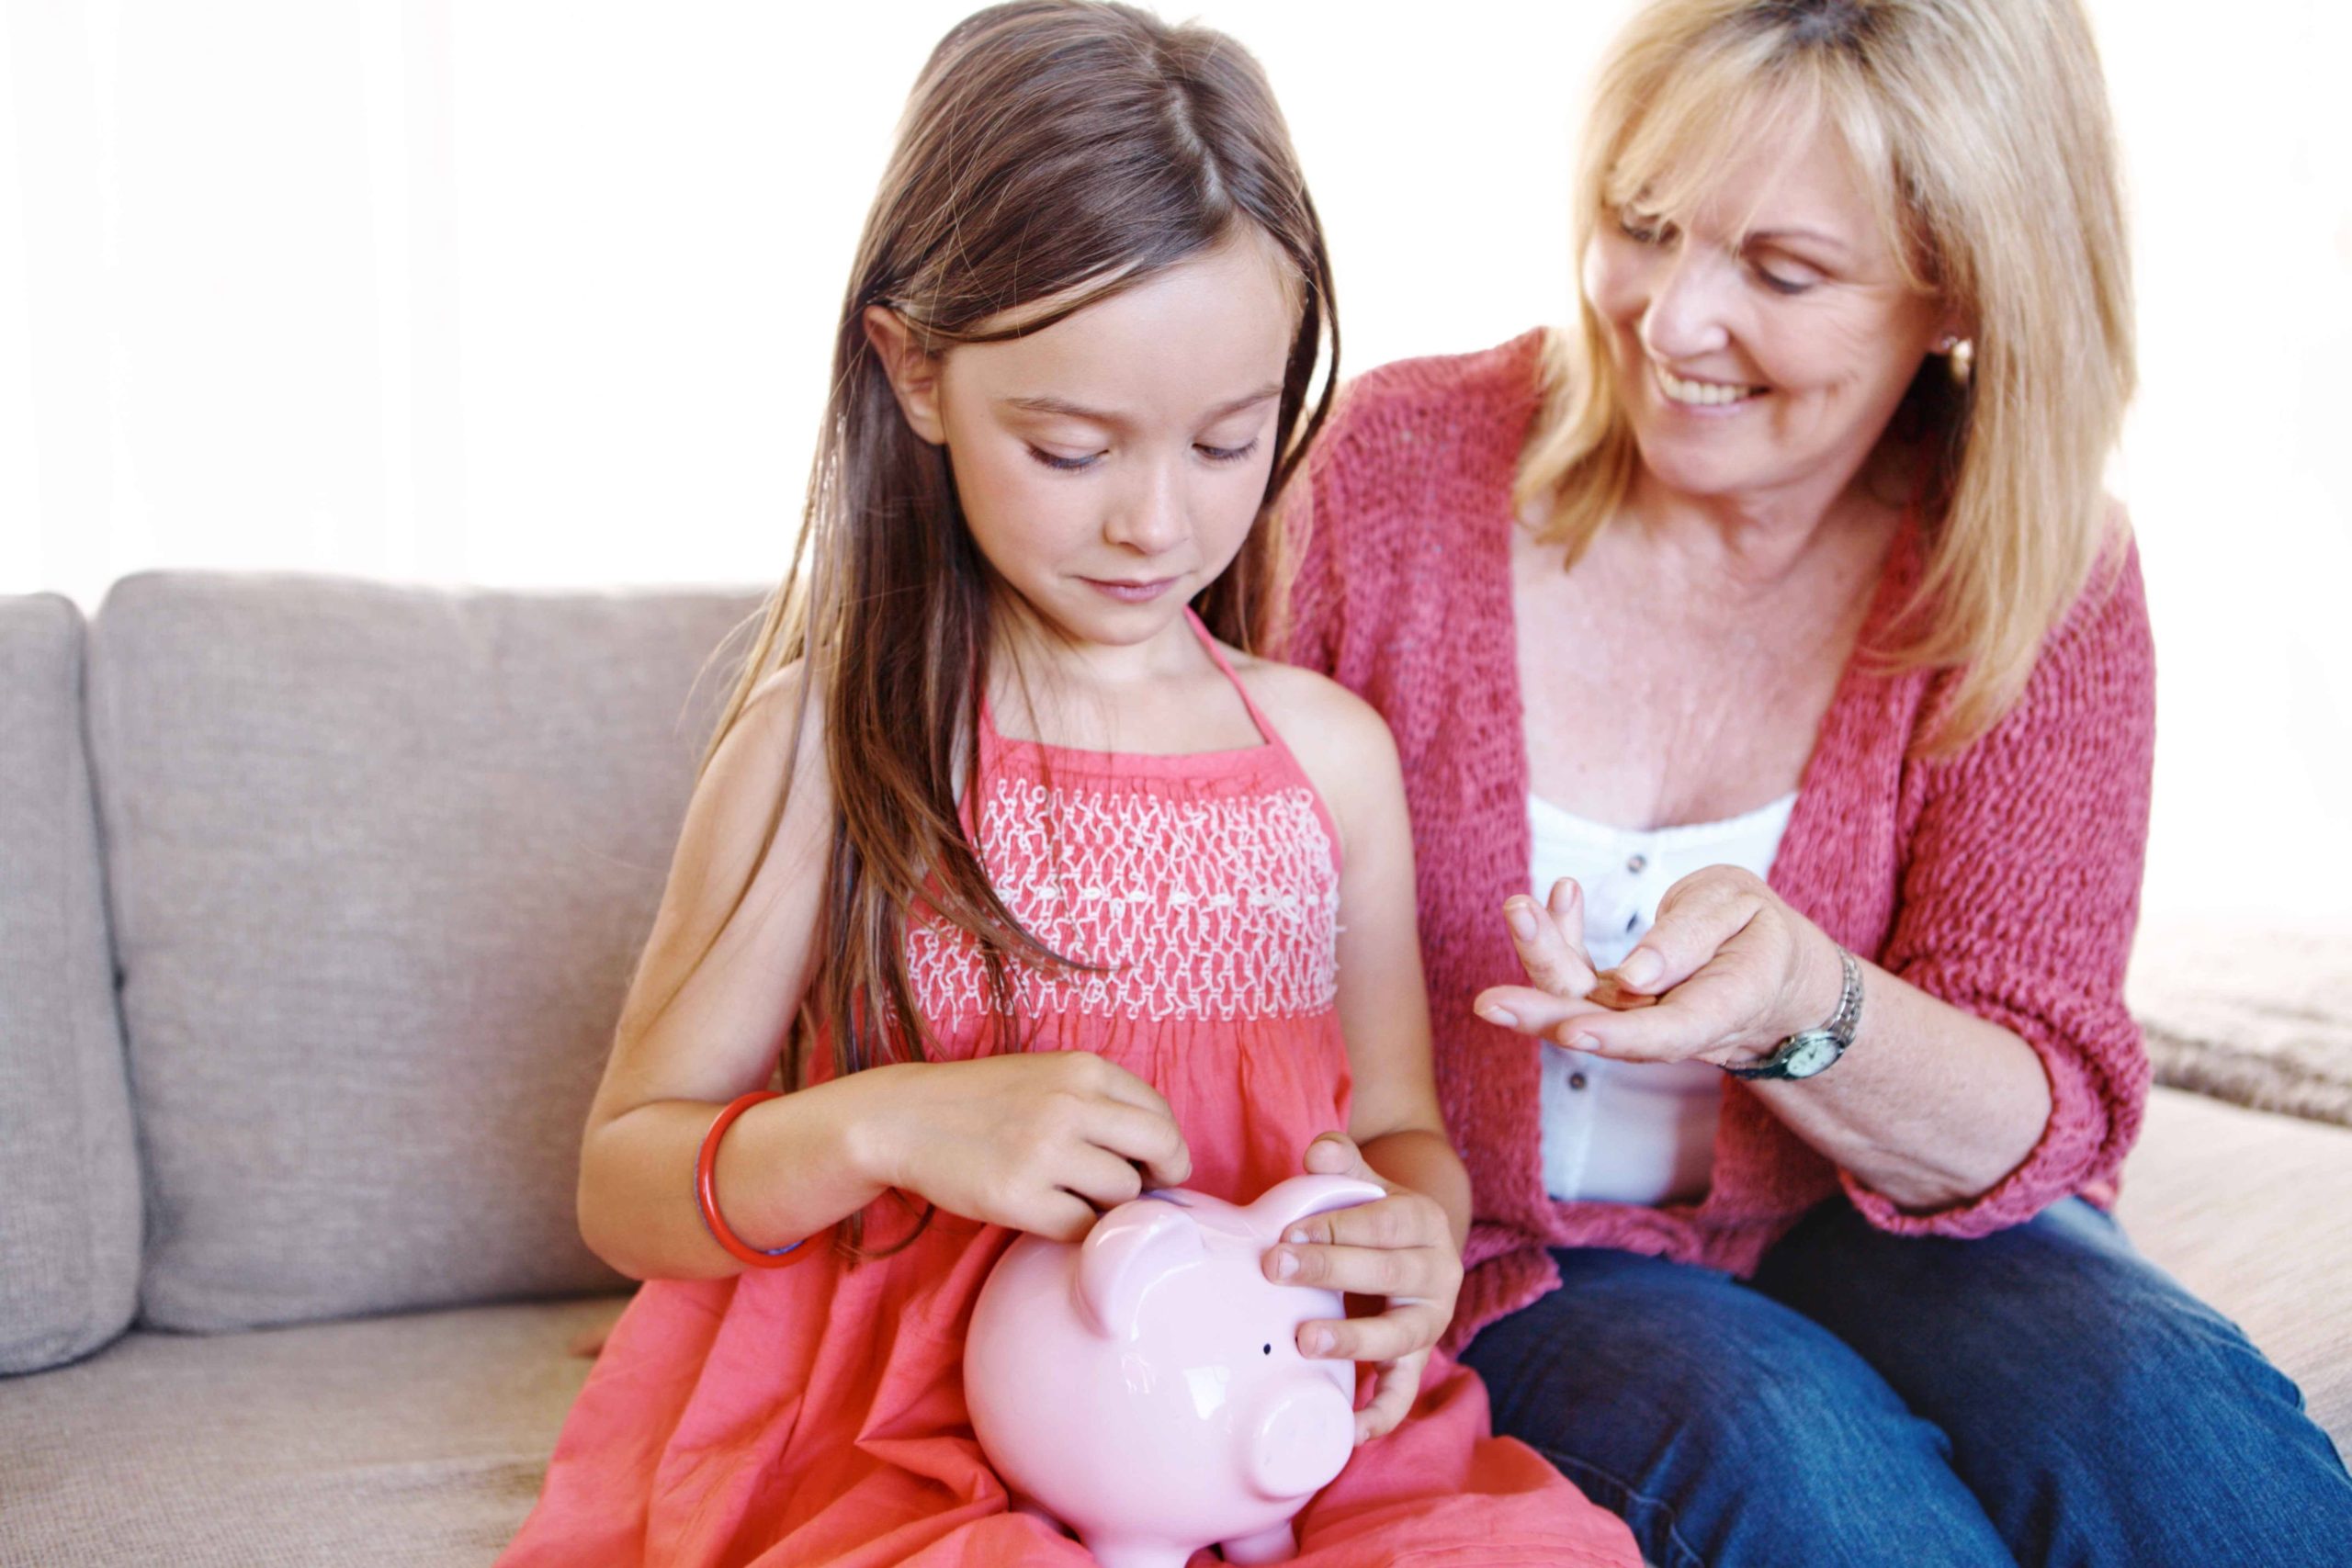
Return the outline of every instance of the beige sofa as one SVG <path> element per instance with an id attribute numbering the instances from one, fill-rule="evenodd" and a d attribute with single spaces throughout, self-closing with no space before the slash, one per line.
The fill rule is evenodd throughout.
<path id="1" fill-rule="evenodd" d="M 755 602 L 748 593 L 526 594 L 437 592 L 296 578 L 150 573 L 120 582 L 91 623 L 52 595 L 0 602 L 0 1565 L 484 1564 L 526 1511 L 586 1363 L 571 1348 L 617 1314 L 624 1284 L 581 1247 L 571 1218 L 575 1138 L 636 951 L 652 910 L 723 671 L 696 671 Z M 2352 1420 L 2352 1130 L 2162 1090 L 2130 1173 L 2123 1217 L 2147 1251 L 2240 1321 L 2301 1382 L 2341 1445 Z"/>

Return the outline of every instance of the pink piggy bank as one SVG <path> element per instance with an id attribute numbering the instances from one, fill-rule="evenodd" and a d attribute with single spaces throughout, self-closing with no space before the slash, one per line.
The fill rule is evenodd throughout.
<path id="1" fill-rule="evenodd" d="M 1334 1176 L 1299 1176 L 1277 1185 L 1246 1208 L 1182 1189 L 1154 1192 L 1107 1212 L 1080 1245 L 1023 1235 L 997 1264 L 976 1304 L 963 1363 L 967 1403 L 981 1447 L 1019 1503 L 1070 1527 L 1106 1568 L 1180 1568 L 1198 1547 L 1220 1544 L 1228 1562 L 1280 1562 L 1296 1552 L 1290 1521 L 1311 1495 L 1339 1474 L 1353 1450 L 1353 1364 L 1303 1357 L 1295 1345 L 1299 1324 L 1344 1314 L 1336 1292 L 1269 1282 L 1261 1257 L 1296 1220 L 1384 1197 L 1376 1184 Z"/>

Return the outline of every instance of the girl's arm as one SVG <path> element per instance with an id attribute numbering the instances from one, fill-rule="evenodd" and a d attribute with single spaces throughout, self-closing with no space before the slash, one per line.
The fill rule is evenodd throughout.
<path id="1" fill-rule="evenodd" d="M 1470 1182 L 1446 1135 L 1435 1085 L 1428 1010 L 1417 930 L 1413 850 L 1397 755 L 1387 728 L 1370 706 L 1337 684 L 1298 670 L 1260 677 L 1285 735 L 1329 807 L 1343 839 L 1338 956 L 1339 1008 L 1354 1085 L 1349 1128 L 1319 1136 L 1303 1156 L 1308 1171 L 1370 1177 L 1391 1190 L 1390 1199 L 1302 1221 L 1267 1258 L 1269 1277 L 1387 1299 L 1378 1315 L 1308 1322 L 1299 1329 L 1302 1353 L 1375 1363 L 1374 1398 L 1358 1416 L 1359 1441 L 1393 1429 L 1410 1407 L 1430 1349 L 1450 1321 L 1462 1277 L 1460 1252 L 1472 1218 Z"/>
<path id="2" fill-rule="evenodd" d="M 626 1000 L 583 1138 L 578 1201 L 582 1236 L 604 1259 L 631 1277 L 718 1278 L 741 1267 L 710 1237 L 694 1197 L 693 1170 L 701 1142 L 720 1105 L 772 1083 L 810 977 L 833 807 L 813 700 L 795 754 L 793 723 L 802 716 L 797 670 L 775 676 L 756 690 L 700 780 L 688 807 L 663 896 Z M 755 1107 L 725 1135 L 714 1179 L 730 1226 L 752 1246 L 775 1246 L 818 1231 L 864 1206 L 883 1190 L 853 1139 L 869 1087 L 843 1079 Z M 779 788 L 787 790 L 773 843 L 762 853 Z M 761 1179 L 788 1170 L 790 1181 Z"/>
<path id="3" fill-rule="evenodd" d="M 583 1140 L 579 1194 L 581 1229 L 594 1251 L 632 1278 L 720 1278 L 743 1267 L 711 1238 L 695 1196 L 694 1169 L 702 1141 L 722 1105 L 771 1083 L 810 981 L 834 809 L 815 700 L 809 702 L 796 755 L 792 727 L 800 706 L 797 669 L 763 684 L 715 755 L 690 803 L 663 898 L 626 1002 Z M 1090 1055 L 1064 1052 L 886 1066 L 815 1085 L 750 1109 L 724 1135 L 713 1181 L 729 1225 L 747 1245 L 768 1249 L 819 1234 L 895 1186 L 959 1214 L 1070 1238 L 1091 1225 L 1096 1207 L 1135 1197 L 1146 1181 L 1176 1186 L 1189 1174 L 1189 1160 L 1164 1100 L 1141 1080 Z M 762 851 L 787 773 L 790 783 L 773 842 Z"/>
<path id="4" fill-rule="evenodd" d="M 1339 797 L 1326 796 L 1345 837 L 1339 946 L 1339 1008 L 1354 1082 L 1349 1135 L 1382 1177 L 1439 1202 L 1457 1254 L 1471 1224 L 1471 1192 L 1466 1173 L 1447 1138 L 1435 1084 L 1428 1002 L 1418 935 L 1414 853 L 1397 753 L 1385 725 L 1369 705 L 1334 685 L 1333 704 L 1347 718 L 1323 732 L 1349 765 L 1332 780 Z"/>

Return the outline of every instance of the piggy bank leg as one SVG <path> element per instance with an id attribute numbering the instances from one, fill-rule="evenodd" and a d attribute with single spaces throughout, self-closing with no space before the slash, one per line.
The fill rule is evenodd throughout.
<path id="1" fill-rule="evenodd" d="M 1254 1534 L 1220 1543 L 1227 1562 L 1240 1564 L 1259 1564 L 1288 1562 L 1296 1555 L 1295 1539 L 1290 1523 L 1283 1522 Z"/>
<path id="2" fill-rule="evenodd" d="M 1102 1568 L 1184 1568 L 1194 1549 L 1159 1541 L 1122 1540 L 1114 1538 L 1080 1537 Z"/>

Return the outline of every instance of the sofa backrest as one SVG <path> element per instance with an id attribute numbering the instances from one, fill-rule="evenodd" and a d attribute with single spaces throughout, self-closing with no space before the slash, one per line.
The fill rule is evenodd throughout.
<path id="1" fill-rule="evenodd" d="M 624 992 L 662 886 L 696 762 L 732 669 L 709 658 L 758 603 L 751 592 L 526 593 L 442 591 L 314 578 L 151 572 L 117 583 L 92 626 L 89 714 L 128 1047 L 148 1183 L 142 1320 L 198 1331 L 621 1285 L 578 1239 L 573 1203 L 580 1133 Z"/>
<path id="2" fill-rule="evenodd" d="M 141 1235 L 139 1175 L 116 1011 L 96 819 L 83 729 L 84 619 L 70 600 L 48 594 L 0 598 L 0 1373 L 34 1371 L 90 1352 L 129 1325 L 137 1300 Z"/>

